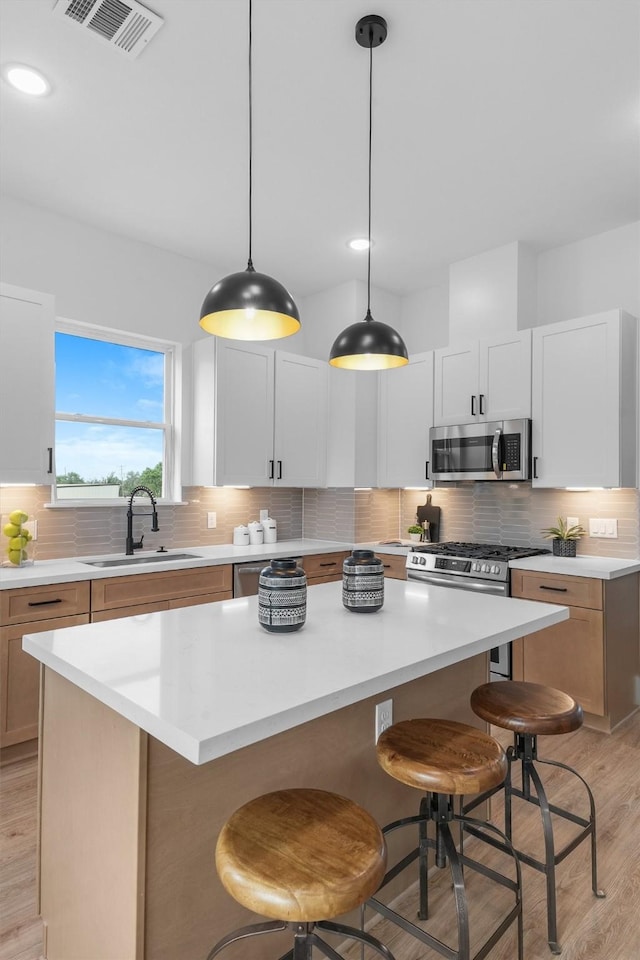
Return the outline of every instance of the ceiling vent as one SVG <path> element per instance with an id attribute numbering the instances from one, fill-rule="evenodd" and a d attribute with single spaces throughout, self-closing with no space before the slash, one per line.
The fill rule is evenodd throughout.
<path id="1" fill-rule="evenodd" d="M 87 29 L 97 36 L 105 40 L 132 59 L 137 57 L 165 22 L 162 18 L 134 0 L 57 0 L 53 13 L 71 23 Z"/>

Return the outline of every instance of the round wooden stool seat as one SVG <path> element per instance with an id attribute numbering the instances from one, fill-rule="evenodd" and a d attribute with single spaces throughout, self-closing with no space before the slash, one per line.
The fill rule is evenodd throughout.
<path id="1" fill-rule="evenodd" d="M 247 908 L 267 917 L 285 921 L 308 922 L 325 920 L 345 913 L 366 901 L 378 888 L 386 870 L 386 846 L 379 826 L 370 814 L 353 801 L 329 792 L 312 789 L 288 789 L 260 796 L 237 810 L 223 827 L 216 846 L 216 867 L 221 880 L 228 893 Z"/>
<path id="2" fill-rule="evenodd" d="M 583 723 L 583 708 L 568 694 L 547 686 L 524 681 L 497 681 L 483 684 L 473 691 L 470 702 L 473 710 L 477 715 L 488 722 L 520 734 L 545 735 L 564 734 L 578 729 Z"/>
<path id="3" fill-rule="evenodd" d="M 437 719 L 414 719 L 396 723 L 383 732 L 377 742 L 377 756 L 379 764 L 389 775 L 408 785 L 428 792 L 457 795 L 480 793 L 503 782 L 507 769 L 506 755 L 500 744 L 489 735 L 469 725 L 453 721 Z"/>

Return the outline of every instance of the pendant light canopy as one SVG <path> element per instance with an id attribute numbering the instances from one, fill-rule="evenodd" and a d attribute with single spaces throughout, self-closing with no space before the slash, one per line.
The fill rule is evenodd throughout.
<path id="1" fill-rule="evenodd" d="M 358 44 L 369 49 L 369 152 L 368 175 L 368 214 L 367 311 L 365 318 L 348 326 L 336 339 L 331 350 L 329 363 L 334 366 L 348 369 L 363 370 L 387 369 L 407 365 L 408 353 L 402 337 L 389 325 L 373 319 L 370 308 L 371 290 L 371 179 L 372 157 L 372 53 L 374 47 L 382 44 L 387 37 L 387 23 L 381 16 L 369 15 L 360 19 L 356 25 L 355 36 Z"/>
<path id="2" fill-rule="evenodd" d="M 205 298 L 201 309 L 200 326 L 209 333 L 221 337 L 242 340 L 265 340 L 282 338 L 297 332 L 301 326 L 299 313 L 293 298 L 283 285 L 268 275 L 255 271 L 252 260 L 252 21 L 252 0 L 249 0 L 249 54 L 248 58 L 249 88 L 249 239 L 248 262 L 246 270 L 228 275 L 215 284 Z"/>

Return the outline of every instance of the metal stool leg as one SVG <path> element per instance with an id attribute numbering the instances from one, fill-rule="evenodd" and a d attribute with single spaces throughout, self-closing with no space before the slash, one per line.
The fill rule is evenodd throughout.
<path id="1" fill-rule="evenodd" d="M 470 960 L 469 915 L 462 866 L 456 849 L 448 822 L 437 824 L 437 832 L 449 862 L 453 883 L 456 910 L 458 933 L 458 947 L 457 960 Z"/>
<path id="2" fill-rule="evenodd" d="M 561 950 L 557 935 L 557 919 L 555 865 L 555 852 L 553 830 L 548 800 L 542 783 L 538 773 L 531 761 L 524 761 L 527 765 L 527 772 L 534 784 L 539 803 L 543 830 L 545 854 L 545 870 L 547 898 L 547 919 L 549 947 L 554 954 L 559 954 Z"/>
<path id="3" fill-rule="evenodd" d="M 275 921 L 268 921 L 270 922 L 257 923 L 237 929 L 224 937 L 216 943 L 207 956 L 207 960 L 211 960 L 226 947 L 233 943 L 250 937 L 268 933 L 286 930 L 288 926 L 287 922 Z"/>
<path id="4" fill-rule="evenodd" d="M 381 941 L 366 932 L 357 930 L 347 925 L 339 924 L 333 921 L 319 921 L 314 925 L 319 929 L 333 932 L 345 937 L 351 938 L 373 949 L 381 955 L 386 960 L 394 960 L 393 954 Z M 322 951 L 321 943 L 327 946 L 324 942 L 317 938 L 321 942 L 318 945 Z"/>
<path id="5" fill-rule="evenodd" d="M 423 818 L 419 824 L 419 901 L 417 917 L 421 920 L 427 920 L 429 916 L 428 897 L 428 819 L 429 813 L 430 795 L 428 794 L 421 799 L 419 814 Z"/>

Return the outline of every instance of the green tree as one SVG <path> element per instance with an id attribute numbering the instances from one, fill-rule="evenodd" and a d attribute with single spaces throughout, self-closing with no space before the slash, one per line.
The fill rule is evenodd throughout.
<path id="1" fill-rule="evenodd" d="M 148 467 L 144 469 L 140 475 L 139 482 L 150 489 L 155 496 L 160 497 L 162 494 L 162 462 L 158 462 L 155 467 Z"/>
<path id="2" fill-rule="evenodd" d="M 57 483 L 62 484 L 81 484 L 86 482 L 76 471 L 70 471 L 64 474 L 58 475 L 57 474 L 56 479 Z"/>

